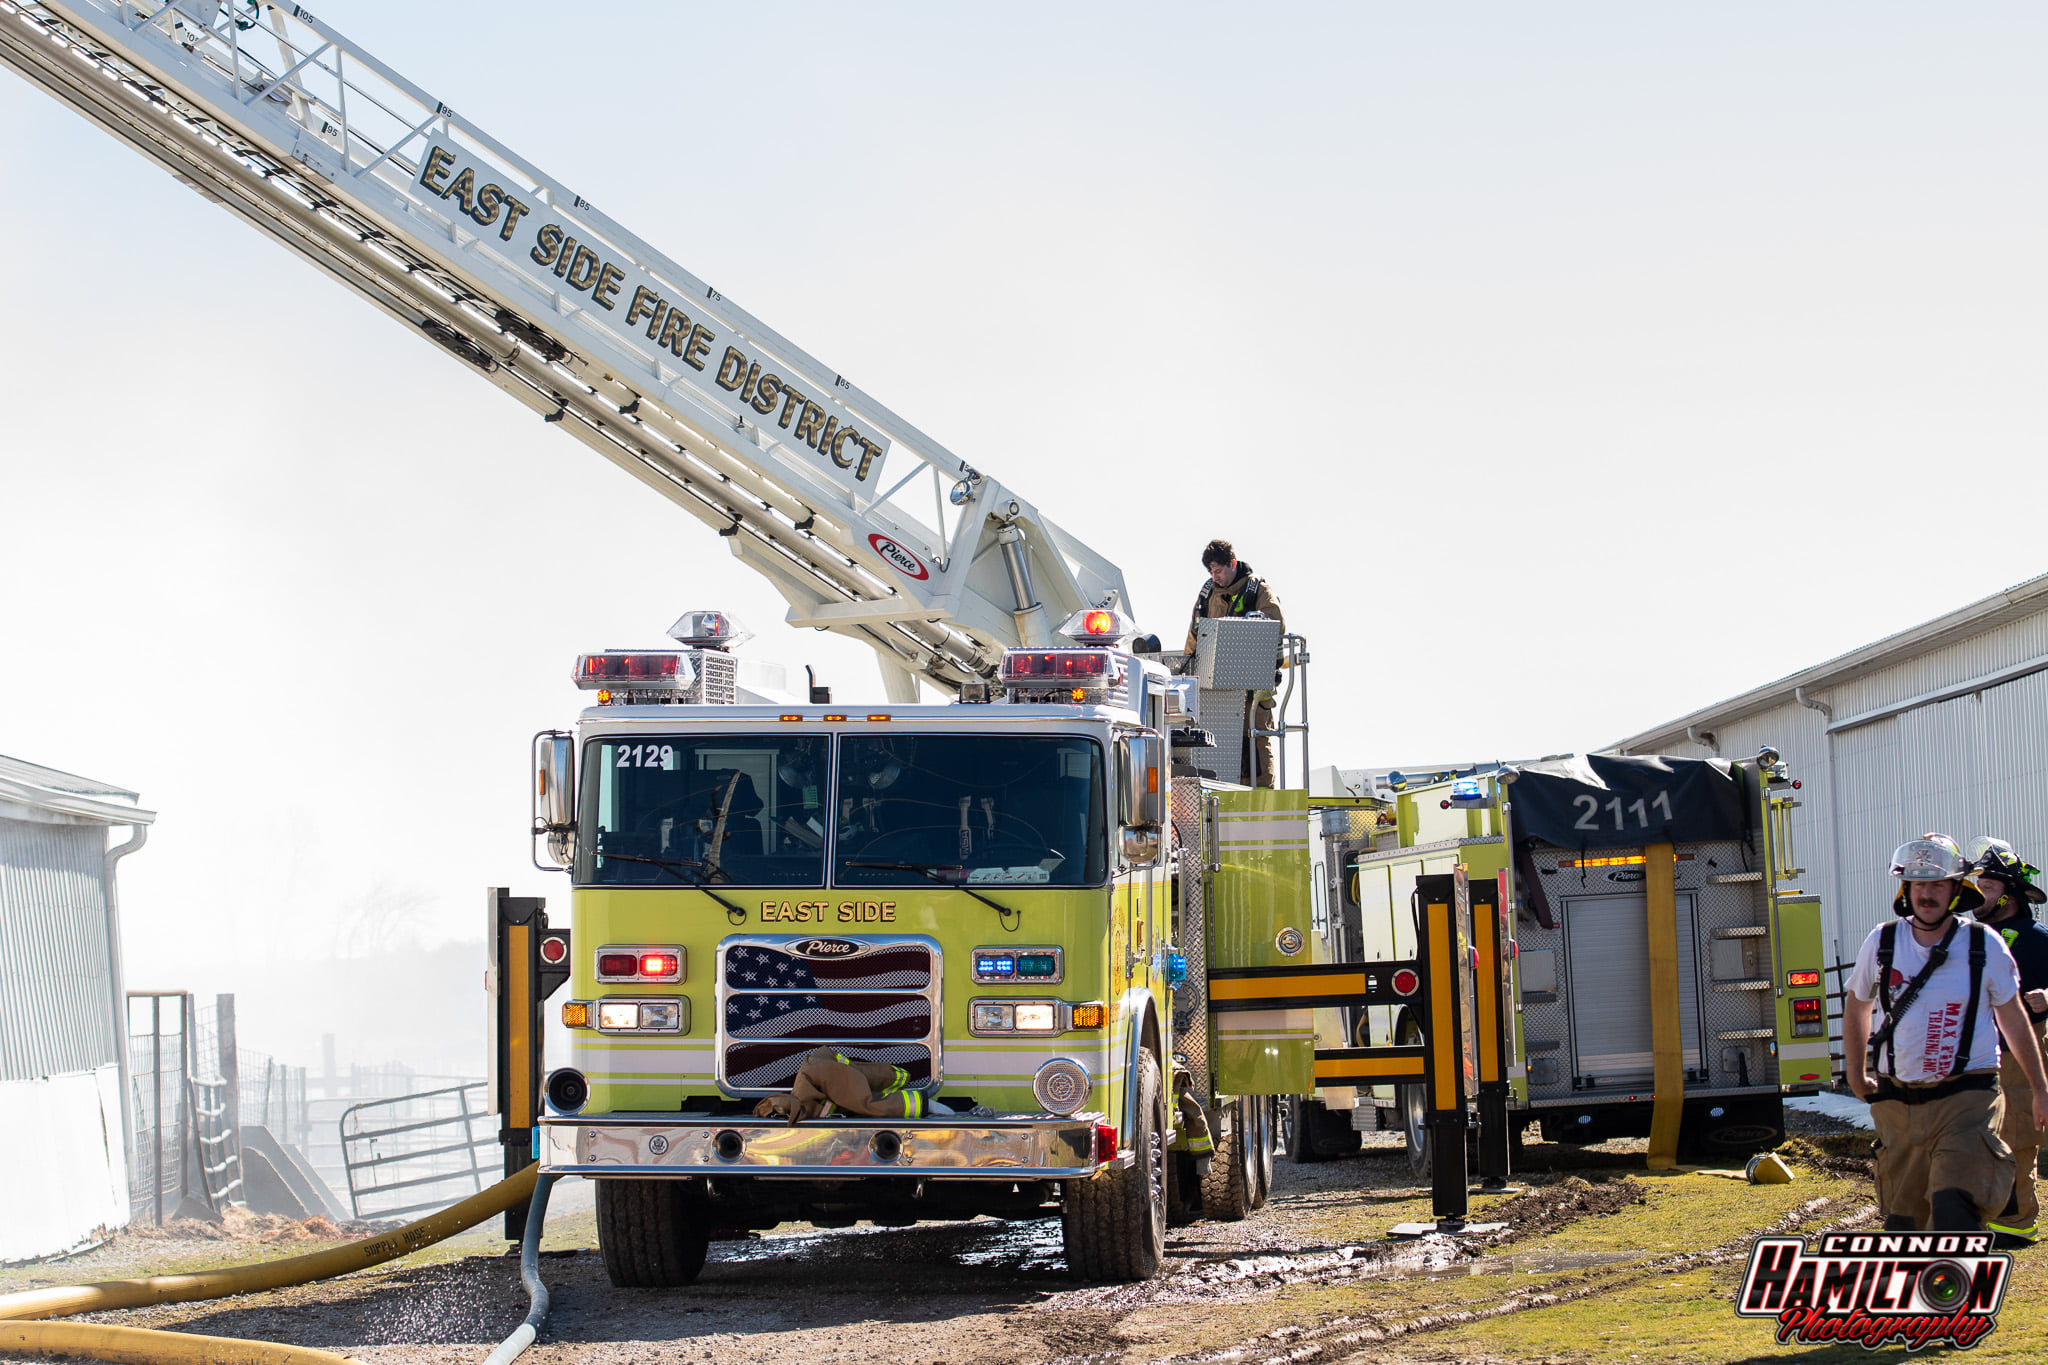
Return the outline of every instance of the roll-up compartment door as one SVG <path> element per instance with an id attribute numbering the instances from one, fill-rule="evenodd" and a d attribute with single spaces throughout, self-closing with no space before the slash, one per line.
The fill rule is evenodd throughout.
<path id="1" fill-rule="evenodd" d="M 1645 896 L 1637 894 L 1568 898 L 1562 904 L 1576 1075 L 1582 1088 L 1648 1085 L 1654 1066 Z M 1676 897 L 1680 1023 L 1684 1066 L 1695 1074 L 1702 1063 L 1694 895 L 1681 891 Z"/>

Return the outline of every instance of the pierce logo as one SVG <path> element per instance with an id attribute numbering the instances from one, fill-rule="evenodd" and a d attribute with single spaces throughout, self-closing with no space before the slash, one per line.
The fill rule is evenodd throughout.
<path id="1" fill-rule="evenodd" d="M 887 536 L 879 533 L 873 533 L 868 536 L 868 541 L 876 553 L 905 575 L 921 581 L 928 580 L 930 575 L 927 566 L 915 555 Z"/>
<path id="2" fill-rule="evenodd" d="M 854 955 L 861 950 L 862 945 L 854 941 L 828 938 L 815 938 L 798 941 L 790 945 L 790 951 L 805 957 L 834 957 Z"/>
<path id="3" fill-rule="evenodd" d="M 1870 1350 L 1895 1341 L 1914 1351 L 1944 1341 L 1967 1351 L 1991 1332 L 2013 1269 L 2010 1254 L 1992 1250 L 1992 1236 L 1985 1233 L 1829 1233 L 1816 1238 L 1758 1238 L 1735 1301 L 1738 1315 L 1776 1319 L 1778 1343 L 1816 1344 L 1852 1341 Z"/>

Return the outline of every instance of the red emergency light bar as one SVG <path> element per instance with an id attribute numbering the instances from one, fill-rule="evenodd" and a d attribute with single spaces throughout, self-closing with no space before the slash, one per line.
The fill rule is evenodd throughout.
<path id="1" fill-rule="evenodd" d="M 1050 681 L 1073 679 L 1104 679 L 1110 674 L 1110 657 L 1102 650 L 1074 649 L 1070 650 L 1020 650 L 1006 653 L 1003 664 L 1003 676 L 1007 679 L 1024 679 Z"/>
<path id="2" fill-rule="evenodd" d="M 681 654 L 673 652 L 607 652 L 578 656 L 577 681 L 585 688 L 604 686 L 625 682 L 672 684 L 682 679 L 686 684 L 690 671 Z"/>

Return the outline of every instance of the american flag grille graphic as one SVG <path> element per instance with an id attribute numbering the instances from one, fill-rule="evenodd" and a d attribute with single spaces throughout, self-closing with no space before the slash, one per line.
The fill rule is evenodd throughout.
<path id="1" fill-rule="evenodd" d="M 922 1038 L 931 1030 L 931 1003 L 922 995 L 861 994 L 855 995 L 765 993 L 728 996 L 724 1011 L 727 1036 L 734 1039 L 883 1039 Z"/>
<path id="2" fill-rule="evenodd" d="M 846 957 L 811 959 L 767 945 L 735 945 L 727 951 L 724 982 L 730 990 L 924 990 L 932 980 L 932 950 L 917 944 L 895 946 Z"/>
<path id="3" fill-rule="evenodd" d="M 791 938 L 768 941 L 728 940 L 723 949 L 720 979 L 720 1068 L 725 1087 L 741 1093 L 789 1090 L 803 1057 L 820 1046 L 832 1046 L 852 1059 L 904 1067 L 915 1085 L 935 1080 L 939 1027 L 936 951 L 930 943 Z"/>

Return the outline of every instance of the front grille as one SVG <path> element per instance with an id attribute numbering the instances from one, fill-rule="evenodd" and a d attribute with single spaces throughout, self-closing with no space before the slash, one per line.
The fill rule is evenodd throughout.
<path id="1" fill-rule="evenodd" d="M 719 1080 L 729 1094 L 764 1094 L 789 1090 L 804 1054 L 829 1045 L 851 1058 L 903 1067 L 918 1086 L 940 1080 L 940 956 L 936 942 L 923 937 L 867 938 L 779 935 L 729 938 L 719 945 Z"/>

